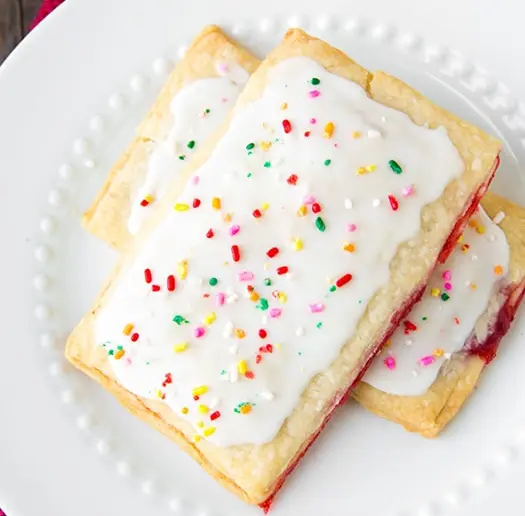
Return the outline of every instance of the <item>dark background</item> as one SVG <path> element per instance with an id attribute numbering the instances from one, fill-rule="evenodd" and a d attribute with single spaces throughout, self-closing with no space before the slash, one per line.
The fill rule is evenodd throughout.
<path id="1" fill-rule="evenodd" d="M 0 0 L 0 63 L 2 62 L 28 31 L 31 23 L 35 16 L 43 0 Z"/>

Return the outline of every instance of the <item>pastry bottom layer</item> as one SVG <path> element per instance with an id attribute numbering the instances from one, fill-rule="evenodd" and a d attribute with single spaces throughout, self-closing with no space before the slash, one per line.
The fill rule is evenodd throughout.
<path id="1" fill-rule="evenodd" d="M 266 515 L 270 509 L 274 499 L 288 477 L 317 438 L 334 413 L 335 409 L 347 400 L 352 390 L 360 381 L 375 357 L 379 354 L 386 342 L 391 336 L 401 322 L 410 312 L 412 308 L 420 299 L 427 285 L 423 284 L 415 290 L 402 307 L 396 311 L 391 320 L 390 326 L 379 343 L 367 358 L 358 376 L 349 388 L 344 392 L 340 393 L 334 397 L 332 407 L 327 413 L 322 424 L 304 445 L 301 450 L 287 468 L 279 477 L 276 482 L 273 490 L 269 497 L 259 505 Z M 495 174 L 500 162 L 499 156 L 494 163 L 490 177 L 473 195 L 470 202 L 454 226 L 441 251 L 436 261 L 436 265 L 445 261 L 454 249 L 456 242 L 468 221 L 477 208 L 483 196 L 486 192 Z M 433 272 L 429 270 L 429 276 Z"/>

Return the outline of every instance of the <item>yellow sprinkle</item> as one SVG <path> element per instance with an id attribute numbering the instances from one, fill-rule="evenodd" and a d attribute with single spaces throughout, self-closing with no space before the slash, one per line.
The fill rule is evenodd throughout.
<path id="1" fill-rule="evenodd" d="M 246 360 L 240 360 L 238 363 L 237 368 L 239 373 L 243 375 L 247 372 L 248 368 Z"/>
<path id="2" fill-rule="evenodd" d="M 216 320 L 216 316 L 215 312 L 211 312 L 211 313 L 206 316 L 205 315 L 204 322 L 207 325 L 211 325 Z"/>
<path id="3" fill-rule="evenodd" d="M 366 165 L 366 169 L 368 172 L 372 172 L 376 170 L 376 166 L 375 164 L 371 164 L 367 166 Z"/>
<path id="4" fill-rule="evenodd" d="M 471 247 L 467 244 L 463 244 L 461 247 L 462 252 L 466 253 L 470 248 Z"/>
<path id="5" fill-rule="evenodd" d="M 272 142 L 270 141 L 264 141 L 260 143 L 260 146 L 263 151 L 267 151 L 271 148 L 272 144 Z"/>
<path id="6" fill-rule="evenodd" d="M 194 444 L 195 443 L 197 443 L 201 440 L 201 436 L 197 434 L 195 434 L 192 439 L 193 439 Z"/>
<path id="7" fill-rule="evenodd" d="M 195 396 L 199 396 L 208 392 L 208 387 L 205 385 L 201 385 L 203 386 L 195 387 L 192 391 L 192 395 Z"/>
<path id="8" fill-rule="evenodd" d="M 162 399 L 163 394 L 160 389 L 157 389 L 156 391 L 156 395 L 157 397 Z"/>
<path id="9" fill-rule="evenodd" d="M 330 139 L 333 135 L 334 129 L 334 124 L 331 122 L 329 122 L 325 125 L 323 137 Z"/>
<path id="10" fill-rule="evenodd" d="M 198 422 L 197 420 L 196 426 L 199 428 L 203 428 L 204 426 L 204 422 L 199 420 Z"/>
<path id="11" fill-rule="evenodd" d="M 476 230 L 477 233 L 480 234 L 484 234 L 485 232 L 485 227 L 482 225 L 477 225 Z"/>
<path id="12" fill-rule="evenodd" d="M 286 303 L 287 299 L 287 297 L 285 293 L 283 292 L 279 292 L 278 297 L 279 300 L 282 304 Z"/>
<path id="13" fill-rule="evenodd" d="M 356 139 L 360 138 L 361 134 L 359 131 L 354 131 L 352 134 L 352 138 L 355 139 Z"/>
<path id="14" fill-rule="evenodd" d="M 346 252 L 354 253 L 356 249 L 355 245 L 351 243 L 347 242 L 343 242 L 343 250 L 348 251 Z"/>
<path id="15" fill-rule="evenodd" d="M 223 219 L 226 222 L 230 222 L 232 220 L 232 216 L 231 213 L 225 213 Z"/>
<path id="16" fill-rule="evenodd" d="M 201 414 L 205 414 L 209 412 L 209 408 L 205 405 L 201 404 L 198 406 L 198 410 Z"/>
<path id="17" fill-rule="evenodd" d="M 435 348 L 432 353 L 434 357 L 438 358 L 443 356 L 444 354 L 444 350 L 440 348 Z"/>
<path id="18" fill-rule="evenodd" d="M 183 212 L 189 210 L 189 205 L 184 203 L 176 203 L 174 207 L 175 210 L 179 212 Z"/>
<path id="19" fill-rule="evenodd" d="M 235 329 L 235 336 L 240 339 L 243 339 L 246 335 L 245 331 L 241 329 Z"/>
<path id="20" fill-rule="evenodd" d="M 501 265 L 496 265 L 494 268 L 494 273 L 499 276 L 499 275 L 503 274 L 504 269 L 503 268 Z"/>
<path id="21" fill-rule="evenodd" d="M 306 215 L 307 211 L 307 210 L 306 206 L 302 205 L 301 205 L 297 212 L 297 216 L 302 217 Z"/>
<path id="22" fill-rule="evenodd" d="M 463 234 L 462 234 L 458 237 L 457 242 L 458 244 L 462 242 L 463 240 Z"/>
<path id="23" fill-rule="evenodd" d="M 154 197 L 151 195 L 146 195 L 144 198 L 144 200 L 148 202 L 148 203 L 152 203 L 154 201 Z"/>
<path id="24" fill-rule="evenodd" d="M 250 295 L 250 300 L 254 302 L 258 301 L 260 297 L 258 293 L 254 291 Z"/>
<path id="25" fill-rule="evenodd" d="M 177 270 L 179 278 L 182 280 L 186 279 L 188 271 L 187 262 L 186 260 L 182 261 L 177 264 Z"/>
<path id="26" fill-rule="evenodd" d="M 285 102 L 281 103 L 281 106 L 280 106 L 282 110 L 286 110 L 288 108 L 288 104 Z"/>
<path id="27" fill-rule="evenodd" d="M 203 435 L 206 437 L 208 437 L 212 435 L 215 432 L 216 428 L 217 427 L 208 427 L 203 431 Z"/>
<path id="28" fill-rule="evenodd" d="M 294 250 L 297 251 L 302 250 L 303 248 L 303 243 L 301 239 L 297 238 L 295 239 L 294 240 Z"/>
<path id="29" fill-rule="evenodd" d="M 269 207 L 269 205 L 266 201 L 261 207 L 263 211 L 267 210 Z"/>
<path id="30" fill-rule="evenodd" d="M 281 349 L 281 345 L 282 344 L 278 343 L 274 345 L 275 348 L 279 350 Z"/>
<path id="31" fill-rule="evenodd" d="M 114 358 L 117 360 L 119 360 L 124 356 L 125 352 L 123 349 L 119 349 L 114 355 Z"/>
<path id="32" fill-rule="evenodd" d="M 188 414 L 189 410 L 188 407 L 183 407 L 181 410 L 182 414 L 186 414 L 184 415 Z"/>
<path id="33" fill-rule="evenodd" d="M 187 342 L 182 342 L 173 346 L 173 351 L 178 353 L 186 350 L 188 346 Z"/>
<path id="34" fill-rule="evenodd" d="M 477 285 L 474 283 L 473 282 L 470 286 L 471 290 L 475 290 L 477 289 Z"/>
<path id="35" fill-rule="evenodd" d="M 434 297 L 438 297 L 440 294 L 440 289 L 438 288 L 433 288 L 431 291 L 431 295 Z"/>
<path id="36" fill-rule="evenodd" d="M 129 336 L 131 333 L 134 327 L 134 325 L 130 323 L 126 324 L 123 330 L 123 334 L 127 336 Z"/>
<path id="37" fill-rule="evenodd" d="M 216 210 L 220 210 L 221 206 L 221 199 L 217 197 L 213 197 L 215 198 L 212 198 L 212 208 Z"/>
<path id="38" fill-rule="evenodd" d="M 247 404 L 240 407 L 240 412 L 243 414 L 247 414 L 251 412 L 252 408 L 250 404 Z"/>
<path id="39" fill-rule="evenodd" d="M 384 347 L 385 348 L 386 348 L 390 347 L 391 343 L 391 340 L 389 339 L 385 342 Z"/>

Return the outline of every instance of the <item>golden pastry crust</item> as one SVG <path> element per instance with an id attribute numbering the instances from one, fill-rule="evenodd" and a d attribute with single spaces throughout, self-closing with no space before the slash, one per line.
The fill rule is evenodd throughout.
<path id="1" fill-rule="evenodd" d="M 460 151 L 474 145 L 483 157 L 482 163 L 474 167 L 471 153 L 462 153 L 465 164 L 465 173 L 450 185 L 442 198 L 424 208 L 422 216 L 422 229 L 417 238 L 400 246 L 391 268 L 391 279 L 388 285 L 376 293 L 357 325 L 355 333 L 342 348 L 339 356 L 328 370 L 316 376 L 303 393 L 296 409 L 285 421 L 278 434 L 272 441 L 262 445 L 245 445 L 220 448 L 205 440 L 192 444 L 193 429 L 161 403 L 139 398 L 117 384 L 105 353 L 94 343 L 94 326 L 97 313 L 104 305 L 120 275 L 134 259 L 151 232 L 167 215 L 188 178 L 207 160 L 216 144 L 228 129 L 231 117 L 262 95 L 270 68 L 279 62 L 294 56 L 307 56 L 333 72 L 357 83 L 381 101 L 388 104 L 390 81 L 378 81 L 371 91 L 368 86 L 373 82 L 372 75 L 339 51 L 297 29 L 288 31 L 282 43 L 274 49 L 252 77 L 238 101 L 230 118 L 212 138 L 197 151 L 193 159 L 174 182 L 153 216 L 139 233 L 111 276 L 93 307 L 70 336 L 65 354 L 71 362 L 101 383 L 129 409 L 177 442 L 223 484 L 249 503 L 261 504 L 273 496 L 287 473 L 318 432 L 337 404 L 341 402 L 367 361 L 391 329 L 392 308 L 404 306 L 416 290 L 424 285 L 454 225 L 468 206 L 472 196 L 491 179 L 493 163 L 499 151 L 499 143 L 465 123 L 454 134 L 454 142 Z M 455 118 L 430 104 L 428 100 L 418 96 L 419 108 L 411 106 L 409 112 L 421 122 L 422 112 L 429 116 L 423 121 L 432 125 L 446 123 L 453 126 Z M 407 106 L 413 104 L 414 91 L 397 83 L 393 95 L 402 95 Z"/>
<path id="2" fill-rule="evenodd" d="M 384 418 L 402 425 L 409 431 L 419 433 L 425 437 L 436 437 L 454 417 L 475 389 L 486 363 L 481 357 L 459 352 L 455 354 L 440 371 L 439 375 L 426 393 L 420 396 L 402 396 L 389 394 L 373 387 L 365 382 L 361 382 L 353 392 L 353 396 L 359 403 L 372 412 Z M 495 194 L 487 193 L 481 203 L 488 215 L 493 219 L 500 211 L 505 213 L 505 218 L 499 225 L 505 233 L 510 249 L 509 273 L 507 279 L 507 289 L 514 289 L 516 297 L 521 288 L 525 288 L 525 209 Z M 507 300 L 507 296 L 501 296 L 479 319 L 476 325 L 478 340 L 483 340 L 486 336 L 488 326 Z"/>
<path id="3" fill-rule="evenodd" d="M 83 226 L 97 237 L 105 241 L 117 250 L 123 251 L 132 237 L 128 230 L 127 223 L 136 192 L 146 177 L 148 160 L 157 143 L 165 140 L 172 124 L 172 116 L 170 112 L 170 104 L 173 97 L 185 86 L 197 80 L 217 76 L 216 61 L 235 61 L 249 73 L 253 73 L 259 64 L 259 60 L 227 37 L 219 27 L 211 25 L 204 28 L 188 49 L 183 60 L 174 69 L 155 102 L 138 128 L 133 140 L 111 169 L 105 182 L 89 209 L 84 213 Z"/>

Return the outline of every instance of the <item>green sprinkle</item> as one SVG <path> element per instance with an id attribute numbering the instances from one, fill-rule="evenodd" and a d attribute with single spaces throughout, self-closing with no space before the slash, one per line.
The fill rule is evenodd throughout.
<path id="1" fill-rule="evenodd" d="M 271 163 L 270 161 L 266 161 L 264 164 L 265 169 L 266 168 L 270 168 L 271 167 Z"/>
<path id="2" fill-rule="evenodd" d="M 266 311 L 269 307 L 269 304 L 266 298 L 260 298 L 260 304 L 256 307 L 262 310 L 262 311 Z"/>
<path id="3" fill-rule="evenodd" d="M 251 150 L 255 148 L 255 144 L 252 142 L 253 143 L 249 143 L 246 147 L 246 150 L 250 151 Z"/>
<path id="4" fill-rule="evenodd" d="M 247 174 L 247 178 L 251 178 L 252 177 L 252 173 L 251 172 Z"/>
<path id="5" fill-rule="evenodd" d="M 224 375 L 227 374 L 227 371 L 224 369 L 220 371 L 220 375 Z"/>
<path id="6" fill-rule="evenodd" d="M 330 292 L 334 292 L 336 290 L 336 286 L 335 285 L 331 285 L 333 286 L 330 286 L 329 290 Z"/>
<path id="7" fill-rule="evenodd" d="M 114 350 L 109 350 L 108 355 L 114 355 Z"/>
<path id="8" fill-rule="evenodd" d="M 209 114 L 210 113 L 210 109 L 208 108 L 205 109 L 205 114 Z"/>
<path id="9" fill-rule="evenodd" d="M 173 322 L 180 326 L 182 324 L 189 324 L 189 321 L 185 319 L 182 315 L 181 315 L 178 314 L 173 317 Z"/>
<path id="10" fill-rule="evenodd" d="M 302 352 L 300 350 L 298 353 L 297 351 L 298 356 L 302 356 Z"/>
<path id="11" fill-rule="evenodd" d="M 315 221 L 315 224 L 317 228 L 320 232 L 324 232 L 326 228 L 326 226 L 322 218 L 321 217 L 317 217 Z"/>
<path id="12" fill-rule="evenodd" d="M 402 173 L 403 171 L 400 165 L 394 160 L 389 160 L 388 164 L 392 171 L 398 175 Z"/>
<path id="13" fill-rule="evenodd" d="M 179 155 L 178 158 L 180 160 L 185 160 L 185 155 Z"/>
<path id="14" fill-rule="evenodd" d="M 441 299 L 444 301 L 446 301 L 450 299 L 450 296 L 445 292 L 441 295 Z"/>
<path id="15" fill-rule="evenodd" d="M 425 315 L 423 318 L 422 316 L 422 321 L 426 321 L 428 319 Z"/>
<path id="16" fill-rule="evenodd" d="M 270 278 L 266 278 L 264 279 L 264 283 L 266 286 L 270 286 L 272 283 L 271 279 Z"/>
<path id="17" fill-rule="evenodd" d="M 324 165 L 326 166 L 329 166 L 331 163 L 331 159 L 327 159 L 324 161 Z"/>
<path id="18" fill-rule="evenodd" d="M 123 348 L 124 347 L 120 345 L 118 346 L 117 347 L 118 350 L 122 350 Z"/>
<path id="19" fill-rule="evenodd" d="M 360 300 L 362 299 L 358 300 L 358 304 L 362 304 L 362 300 Z"/>
<path id="20" fill-rule="evenodd" d="M 216 286 L 218 283 L 218 279 L 214 277 L 211 277 L 209 280 L 209 285 L 212 286 Z"/>
<path id="21" fill-rule="evenodd" d="M 316 325 L 317 328 L 320 329 L 321 329 L 321 328 L 323 324 L 322 322 L 318 322 Z"/>
<path id="22" fill-rule="evenodd" d="M 196 141 L 192 140 L 187 143 L 187 146 L 189 149 L 193 149 L 195 146 L 195 142 Z"/>
<path id="23" fill-rule="evenodd" d="M 315 77 L 314 76 L 311 80 L 311 84 L 314 85 L 319 85 L 321 81 L 319 81 L 321 80 Z"/>

